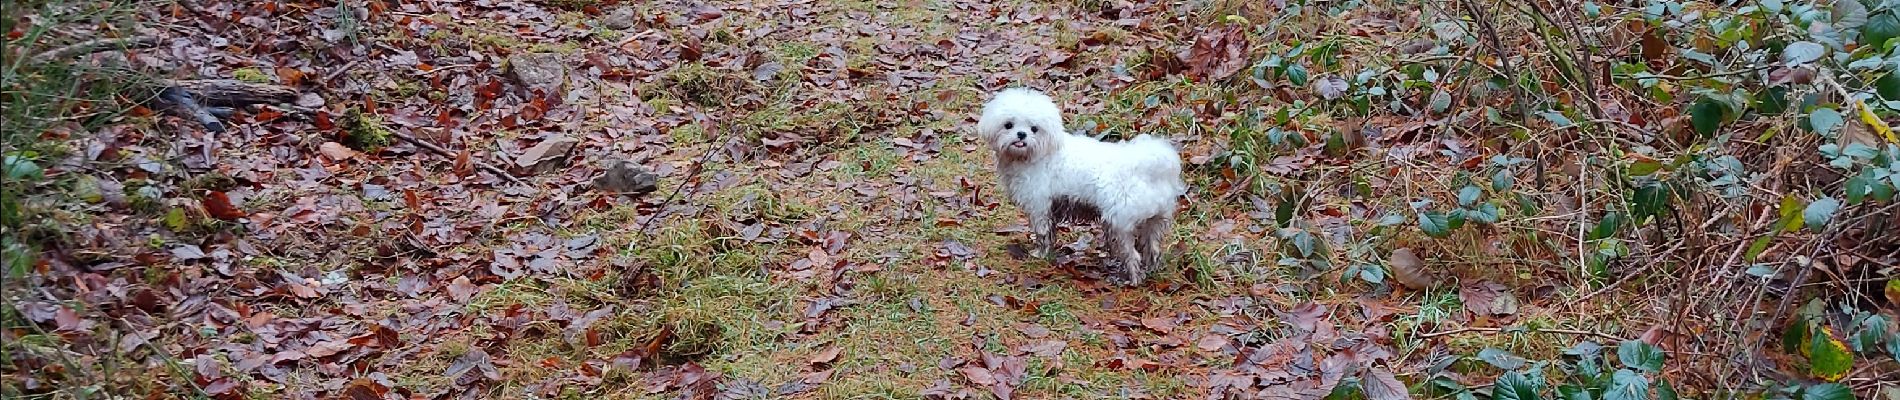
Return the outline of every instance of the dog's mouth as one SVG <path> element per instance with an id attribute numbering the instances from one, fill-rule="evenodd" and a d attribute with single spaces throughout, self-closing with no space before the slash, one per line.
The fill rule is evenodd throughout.
<path id="1" fill-rule="evenodd" d="M 1025 148 L 1029 145 L 1023 141 L 1015 141 L 1010 144 L 1011 147 L 1020 149 Z"/>

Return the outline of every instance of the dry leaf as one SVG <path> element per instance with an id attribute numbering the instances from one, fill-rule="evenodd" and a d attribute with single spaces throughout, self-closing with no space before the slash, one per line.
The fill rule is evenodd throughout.
<path id="1" fill-rule="evenodd" d="M 336 142 L 324 142 L 319 147 L 320 152 L 329 159 L 339 161 L 353 159 L 361 154 L 357 151 L 350 148 L 346 145 Z"/>
<path id="2" fill-rule="evenodd" d="M 1423 290 L 1433 285 L 1434 280 L 1430 273 L 1424 269 L 1424 262 L 1414 254 L 1410 248 L 1401 248 L 1393 251 L 1389 259 L 1388 264 L 1392 276 L 1407 288 L 1414 290 Z"/>

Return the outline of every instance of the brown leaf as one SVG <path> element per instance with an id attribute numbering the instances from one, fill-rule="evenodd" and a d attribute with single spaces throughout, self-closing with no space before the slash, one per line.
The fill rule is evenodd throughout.
<path id="1" fill-rule="evenodd" d="M 479 377 L 493 381 L 501 378 L 489 355 L 482 349 L 476 348 L 459 357 L 446 371 L 446 375 L 460 382 L 466 377 L 472 376 L 471 371 L 479 371 Z"/>
<path id="2" fill-rule="evenodd" d="M 276 68 L 277 75 L 283 85 L 295 87 L 301 85 L 305 77 L 305 73 L 303 71 L 293 68 L 280 66 Z"/>
<path id="3" fill-rule="evenodd" d="M 354 346 L 347 340 L 335 340 L 331 341 L 322 342 L 305 349 L 304 352 L 307 356 L 315 358 L 322 358 L 337 354 Z"/>
<path id="4" fill-rule="evenodd" d="M 1246 35 L 1238 25 L 1218 32 L 1212 32 L 1199 35 L 1193 44 L 1181 58 L 1185 60 L 1188 67 L 1185 75 L 1216 81 L 1226 79 L 1233 76 L 1247 65 L 1246 48 Z"/>
<path id="5" fill-rule="evenodd" d="M 1504 285 L 1489 281 L 1481 281 L 1465 285 L 1461 288 L 1460 297 L 1466 309 L 1473 314 L 1481 316 L 1506 315 L 1516 314 L 1518 303 L 1514 295 Z"/>
<path id="6" fill-rule="evenodd" d="M 219 191 L 211 191 L 202 201 L 204 207 L 209 215 L 215 218 L 228 221 L 235 221 L 248 215 L 234 206 L 226 193 Z"/>
<path id="7" fill-rule="evenodd" d="M 959 369 L 959 372 L 967 379 L 977 386 L 992 386 L 996 384 L 997 380 L 989 370 L 981 366 L 971 365 Z"/>
<path id="8" fill-rule="evenodd" d="M 1229 345 L 1230 341 L 1227 337 L 1216 334 L 1207 334 L 1197 341 L 1196 347 L 1204 351 L 1211 352 L 1217 352 Z"/>
<path id="9" fill-rule="evenodd" d="M 1298 305 L 1288 312 L 1280 314 L 1281 317 L 1298 329 L 1302 331 L 1310 332 L 1316 329 L 1319 321 L 1327 312 L 1326 307 L 1310 301 Z"/>
<path id="10" fill-rule="evenodd" d="M 454 279 L 446 289 L 452 300 L 459 302 L 465 302 L 473 295 L 476 289 L 467 276 L 463 275 Z"/>
<path id="11" fill-rule="evenodd" d="M 689 11 L 693 19 L 694 23 L 702 23 L 711 21 L 720 18 L 724 15 L 722 10 L 718 8 L 702 4 L 698 4 L 691 7 Z"/>
<path id="12" fill-rule="evenodd" d="M 382 400 L 390 389 L 386 386 L 366 377 L 359 377 L 350 383 L 343 392 L 343 397 L 350 400 Z"/>
<path id="13" fill-rule="evenodd" d="M 1410 248 L 1401 248 L 1393 251 L 1389 258 L 1388 264 L 1392 276 L 1407 288 L 1414 290 L 1423 290 L 1433 285 L 1434 280 L 1431 274 L 1425 270 L 1423 260 L 1416 256 Z"/>
<path id="14" fill-rule="evenodd" d="M 1383 367 L 1373 367 L 1361 375 L 1361 386 L 1367 400 L 1408 400 L 1412 398 L 1405 385 L 1398 380 L 1393 372 Z"/>
<path id="15" fill-rule="evenodd" d="M 353 159 L 361 154 L 355 150 L 350 148 L 346 145 L 336 142 L 324 142 L 319 147 L 320 153 L 332 160 L 339 161 Z"/>
<path id="16" fill-rule="evenodd" d="M 1640 20 L 1632 20 L 1630 24 L 1642 30 L 1641 45 L 1641 52 L 1643 57 L 1649 64 L 1651 70 L 1661 71 L 1666 69 L 1669 61 L 1664 57 L 1672 52 L 1671 46 L 1661 37 L 1662 29 L 1649 27 Z"/>
<path id="17" fill-rule="evenodd" d="M 1142 326 L 1149 329 L 1164 335 L 1169 334 L 1178 326 L 1172 318 L 1156 317 L 1152 318 L 1145 318 L 1141 320 Z"/>
<path id="18" fill-rule="evenodd" d="M 810 364 L 815 365 L 822 365 L 830 363 L 838 358 L 842 351 L 842 347 L 834 345 L 829 348 L 813 356 L 809 361 Z"/>
<path id="19" fill-rule="evenodd" d="M 1032 354 L 1045 357 L 1056 357 L 1063 353 L 1067 345 L 1065 341 L 1052 339 L 1034 342 L 1019 347 L 1018 350 L 1027 354 Z"/>

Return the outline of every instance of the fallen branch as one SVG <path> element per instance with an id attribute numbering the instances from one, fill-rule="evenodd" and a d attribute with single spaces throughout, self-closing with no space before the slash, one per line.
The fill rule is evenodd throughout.
<path id="1" fill-rule="evenodd" d="M 194 120 L 203 126 L 207 130 L 214 133 L 222 133 L 226 130 L 220 118 L 230 116 L 231 108 L 220 108 L 216 110 L 206 107 L 198 102 L 190 92 L 179 87 L 173 86 L 164 88 L 160 93 L 158 98 L 166 105 L 165 109 L 180 116 Z"/>
<path id="2" fill-rule="evenodd" d="M 296 90 L 285 86 L 251 83 L 233 80 L 188 80 L 180 81 L 165 80 L 157 82 L 161 86 L 157 99 L 162 104 L 160 108 L 179 116 L 199 123 L 208 131 L 221 134 L 226 128 L 221 119 L 231 116 L 234 108 L 263 103 L 284 103 L 294 100 L 297 96 Z"/>
<path id="3" fill-rule="evenodd" d="M 177 88 L 185 90 L 206 105 L 230 107 L 240 107 L 256 104 L 292 103 L 299 95 L 296 89 L 280 85 L 253 83 L 228 79 L 204 80 L 160 81 L 160 84 L 168 88 Z"/>
<path id="4" fill-rule="evenodd" d="M 1593 336 L 1617 342 L 1621 342 L 1627 340 L 1608 334 L 1599 332 L 1578 330 L 1562 329 L 1523 329 L 1524 332 L 1567 334 L 1574 335 Z M 1468 327 L 1445 331 L 1428 333 L 1417 335 L 1420 339 L 1474 332 L 1492 334 L 1502 333 L 1507 332 L 1506 328 L 1496 328 Z"/>
<path id="5" fill-rule="evenodd" d="M 32 63 L 45 63 L 62 59 L 68 59 L 79 56 L 108 50 L 123 49 L 148 48 L 156 46 L 159 42 L 158 38 L 154 36 L 138 36 L 126 38 L 97 39 L 80 42 L 46 51 L 33 56 Z"/>
<path id="6" fill-rule="evenodd" d="M 457 155 L 434 144 L 404 133 L 389 129 L 388 133 L 405 141 L 436 154 L 447 158 L 454 159 L 458 158 Z M 477 166 L 506 180 L 512 183 L 519 184 L 525 184 L 525 182 L 514 176 L 499 168 L 481 161 L 471 158 L 469 161 Z"/>

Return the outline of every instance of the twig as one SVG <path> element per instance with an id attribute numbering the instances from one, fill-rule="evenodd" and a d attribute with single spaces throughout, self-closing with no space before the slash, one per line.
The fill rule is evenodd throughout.
<path id="1" fill-rule="evenodd" d="M 343 65 L 343 66 L 324 75 L 322 82 L 326 86 L 330 85 L 343 75 L 348 72 L 361 62 L 361 59 L 354 59 Z"/>
<path id="2" fill-rule="evenodd" d="M 1748 74 L 1768 70 L 1774 66 L 1765 65 L 1748 68 L 1717 73 L 1691 76 L 1682 76 L 1655 74 L 1640 76 L 1632 74 L 1616 74 L 1615 76 L 1619 78 L 1630 79 L 1654 79 L 1668 81 L 1679 81 L 1708 79 Z"/>
<path id="3" fill-rule="evenodd" d="M 458 158 L 457 155 L 442 148 L 434 144 L 404 133 L 392 130 L 388 130 L 390 134 L 410 143 L 436 154 L 447 158 L 454 159 Z M 478 160 L 472 159 L 468 160 L 477 166 L 506 180 L 512 183 L 519 184 L 525 184 L 524 182 L 503 170 L 490 164 Z"/>
<path id="4" fill-rule="evenodd" d="M 1530 110 L 1527 102 L 1531 100 L 1526 96 L 1521 85 L 1517 81 L 1519 77 L 1516 70 L 1510 62 L 1510 55 L 1506 53 L 1500 39 L 1487 14 L 1482 14 L 1472 0 L 1466 0 L 1459 2 L 1479 27 L 1484 38 L 1497 56 L 1503 70 L 1507 75 L 1513 95 L 1512 107 L 1518 115 L 1523 126 L 1529 127 Z M 1529 142 L 1531 157 L 1534 161 L 1535 182 L 1538 189 L 1542 190 L 1547 187 L 1546 166 L 1542 153 L 1540 140 L 1533 138 Z"/>
<path id="5" fill-rule="evenodd" d="M 632 241 L 628 244 L 628 250 L 632 250 L 638 245 L 648 239 L 648 229 L 653 222 L 663 216 L 666 205 L 671 204 L 685 187 L 703 170 L 711 155 L 725 148 L 731 142 L 730 131 L 723 133 L 718 132 L 718 124 L 714 123 L 707 127 L 708 133 L 718 134 L 720 138 L 717 145 L 705 151 L 691 167 L 691 171 L 686 174 L 672 192 L 660 204 L 661 209 L 657 211 L 648 220 L 642 223 L 638 231 L 639 239 Z M 694 185 L 693 193 L 687 193 L 687 198 L 692 197 L 699 190 L 699 185 Z"/>
<path id="6" fill-rule="evenodd" d="M 154 36 L 137 36 L 126 38 L 114 38 L 89 40 L 53 49 L 33 56 L 32 61 L 36 63 L 45 63 L 60 59 L 67 59 L 78 56 L 108 50 L 121 49 L 147 48 L 156 46 L 160 40 Z"/>
<path id="7" fill-rule="evenodd" d="M 1504 328 L 1467 327 L 1445 331 L 1427 333 L 1416 336 L 1422 339 L 1443 336 L 1474 332 L 1491 334 L 1504 333 L 1508 331 Z M 1599 332 L 1567 329 L 1527 329 L 1523 332 L 1540 333 L 1548 333 L 1593 336 L 1618 342 L 1627 340 L 1608 334 Z"/>

